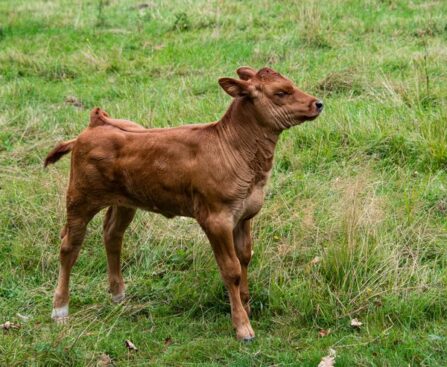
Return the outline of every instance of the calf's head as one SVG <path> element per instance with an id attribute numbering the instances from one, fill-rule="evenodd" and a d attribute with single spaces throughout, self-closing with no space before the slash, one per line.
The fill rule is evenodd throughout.
<path id="1" fill-rule="evenodd" d="M 246 106 L 250 109 L 259 123 L 272 129 L 277 130 L 283 130 L 308 120 L 312 120 L 319 116 L 323 109 L 323 103 L 315 97 L 305 93 L 298 88 L 289 80 L 273 70 L 269 68 L 264 68 L 257 71 L 249 67 L 242 67 L 237 70 L 240 79 L 226 78 L 219 79 L 219 84 L 231 97 L 243 99 L 247 102 Z"/>

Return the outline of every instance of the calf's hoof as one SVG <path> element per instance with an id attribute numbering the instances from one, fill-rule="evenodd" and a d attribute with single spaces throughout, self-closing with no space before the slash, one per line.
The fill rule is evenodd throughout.
<path id="1" fill-rule="evenodd" d="M 245 342 L 249 342 L 253 340 L 255 338 L 255 334 L 253 330 L 250 325 L 244 325 L 244 326 L 238 329 L 237 330 L 236 335 L 238 340 Z"/>
<path id="2" fill-rule="evenodd" d="M 125 292 L 120 293 L 115 295 L 112 295 L 112 301 L 115 303 L 120 303 L 124 301 L 125 299 Z"/>
<path id="3" fill-rule="evenodd" d="M 65 324 L 68 320 L 68 305 L 65 306 L 53 308 L 51 315 L 51 317 L 56 323 L 61 324 Z"/>
<path id="4" fill-rule="evenodd" d="M 241 338 L 241 342 L 248 343 L 252 342 L 253 340 L 254 342 L 255 336 L 250 336 L 252 337 L 246 337 L 242 339 Z"/>

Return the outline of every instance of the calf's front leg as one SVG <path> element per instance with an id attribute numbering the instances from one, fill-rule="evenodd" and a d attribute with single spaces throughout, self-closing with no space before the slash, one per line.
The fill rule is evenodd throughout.
<path id="1" fill-rule="evenodd" d="M 231 221 L 224 216 L 215 215 L 208 218 L 202 225 L 210 241 L 219 268 L 225 285 L 228 291 L 231 307 L 231 313 L 233 326 L 236 330 L 236 335 L 238 339 L 246 341 L 253 339 L 255 335 L 250 323 L 247 313 L 242 304 L 241 299 L 240 290 L 242 275 L 241 265 L 235 249 L 233 238 L 233 227 Z"/>
<path id="2" fill-rule="evenodd" d="M 248 315 L 250 315 L 251 311 L 249 302 L 250 300 L 248 282 L 248 266 L 250 262 L 252 255 L 252 248 L 251 225 L 251 220 L 243 220 L 237 224 L 233 231 L 233 235 L 234 243 L 236 251 L 241 267 L 241 273 L 240 294 L 243 305 Z"/>

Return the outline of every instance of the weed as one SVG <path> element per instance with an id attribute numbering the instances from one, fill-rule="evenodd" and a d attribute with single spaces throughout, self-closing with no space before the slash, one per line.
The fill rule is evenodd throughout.
<path id="1" fill-rule="evenodd" d="M 175 19 L 173 27 L 174 30 L 180 31 L 182 32 L 187 31 L 191 29 L 191 22 L 188 16 L 185 12 L 180 12 L 182 13 L 176 13 L 175 15 Z"/>

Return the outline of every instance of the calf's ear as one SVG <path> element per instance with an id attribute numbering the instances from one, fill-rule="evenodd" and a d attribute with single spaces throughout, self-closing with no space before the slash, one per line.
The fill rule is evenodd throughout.
<path id="1" fill-rule="evenodd" d="M 247 81 L 234 79 L 232 78 L 220 78 L 219 81 L 220 86 L 223 88 L 226 93 L 233 97 L 238 97 L 245 96 L 249 95 L 249 84 Z"/>
<path id="2" fill-rule="evenodd" d="M 253 68 L 245 66 L 237 69 L 237 73 L 242 80 L 247 80 L 251 79 L 255 76 L 256 72 Z"/>

